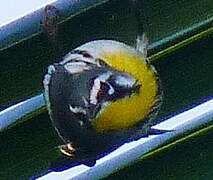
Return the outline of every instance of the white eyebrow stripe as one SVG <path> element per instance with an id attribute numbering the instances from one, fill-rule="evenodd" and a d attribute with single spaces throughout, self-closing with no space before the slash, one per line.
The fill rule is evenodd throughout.
<path id="1" fill-rule="evenodd" d="M 85 62 L 98 65 L 96 61 L 94 60 L 96 59 L 83 57 L 81 60 L 84 62 Z"/>
<path id="2" fill-rule="evenodd" d="M 72 74 L 78 73 L 82 72 L 86 70 L 90 70 L 92 68 L 85 63 L 83 62 L 71 62 L 64 65 L 64 66 L 67 71 Z"/>
<path id="3" fill-rule="evenodd" d="M 98 65 L 98 62 L 93 58 L 89 58 L 85 57 L 81 54 L 71 53 L 72 52 L 68 53 L 69 54 L 65 55 L 63 61 L 62 61 L 59 63 L 63 65 L 65 64 L 70 61 L 70 62 L 74 61 L 78 60 L 76 61 L 80 61 L 84 62 Z"/>
<path id="4" fill-rule="evenodd" d="M 83 108 L 79 106 L 80 107 L 75 106 L 77 107 L 73 107 L 72 105 L 69 105 L 69 108 L 73 113 L 78 114 L 76 113 L 81 113 L 85 115 L 87 114 L 86 110 Z"/>
<path id="5" fill-rule="evenodd" d="M 85 62 L 81 61 L 73 61 L 75 62 L 70 62 L 64 65 L 67 66 L 87 66 L 87 64 Z"/>

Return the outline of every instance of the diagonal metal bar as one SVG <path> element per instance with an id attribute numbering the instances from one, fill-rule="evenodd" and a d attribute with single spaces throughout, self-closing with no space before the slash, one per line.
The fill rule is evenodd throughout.
<path id="1" fill-rule="evenodd" d="M 4 130 L 6 128 L 14 123 L 18 120 L 28 115 L 36 110 L 40 109 L 41 108 L 45 105 L 45 100 L 44 102 L 43 94 L 41 94 L 36 96 L 21 102 L 14 105 L 0 112 L 0 131 Z"/>
<path id="2" fill-rule="evenodd" d="M 19 7 L 21 8 L 17 8 L 13 1 L 9 0 L 9 1 L 5 3 L 1 2 L 0 13 L 0 50 L 5 49 L 24 40 L 36 35 L 41 32 L 41 22 L 43 21 L 44 13 L 44 9 L 47 5 L 51 5 L 55 7 L 60 13 L 59 22 L 62 22 L 71 16 L 78 14 L 82 12 L 105 2 L 108 0 L 42 0 L 38 1 L 36 0 L 32 0 L 28 2 L 22 0 L 18 3 L 23 5 Z M 12 6 L 9 4 L 13 4 Z"/>
<path id="3" fill-rule="evenodd" d="M 88 167 L 84 165 L 80 165 L 61 172 L 51 172 L 37 179 L 40 180 L 65 179 L 76 179 L 80 180 L 89 179 L 100 179 L 106 177 L 114 172 L 118 171 L 119 169 L 123 168 L 137 160 L 143 155 L 148 152 L 162 145 L 172 139 L 184 133 L 190 132 L 194 129 L 196 129 L 203 125 L 207 123 L 213 122 L 213 99 L 210 100 L 191 109 L 177 115 L 153 127 L 157 129 L 175 130 L 161 135 L 157 135 L 151 136 L 147 138 L 141 138 L 140 140 L 132 142 L 125 144 L 106 156 L 97 161 L 97 164 L 93 167 Z"/>

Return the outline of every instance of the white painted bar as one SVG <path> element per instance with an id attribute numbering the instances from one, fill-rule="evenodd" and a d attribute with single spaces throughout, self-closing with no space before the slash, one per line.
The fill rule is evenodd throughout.
<path id="1" fill-rule="evenodd" d="M 21 102 L 14 105 L 0 112 L 0 132 L 6 128 L 10 125 L 14 123 L 18 120 L 29 114 L 33 112 L 35 112 L 35 108 L 37 110 L 43 106 L 45 105 L 45 100 L 44 102 L 43 94 L 41 94 L 36 96 Z"/>
<path id="2" fill-rule="evenodd" d="M 106 156 L 97 161 L 96 165 L 90 168 L 84 165 L 80 165 L 61 172 L 51 172 L 37 179 L 40 180 L 48 180 L 67 179 L 65 180 L 72 179 L 77 180 L 94 179 L 92 180 L 103 178 L 124 167 L 132 163 L 137 160 L 146 153 L 159 146 L 162 145 L 169 140 L 182 134 L 183 133 L 192 131 L 200 126 L 213 121 L 213 99 L 208 101 L 191 109 L 177 115 L 159 124 L 154 126 L 154 128 L 158 129 L 175 130 L 161 135 L 154 135 L 147 138 L 141 138 L 140 140 L 132 142 L 125 144 Z"/>
<path id="3" fill-rule="evenodd" d="M 0 27 L 3 26 L 4 26 L 25 16 L 41 8 L 47 6 L 45 5 L 50 4 L 57 1 L 55 0 L 29 0 L 31 1 L 21 0 L 17 1 L 11 0 L 7 0 L 5 1 L 1 1 L 0 4 Z"/>
<path id="4" fill-rule="evenodd" d="M 108 0 L 28 0 L 30 1 L 24 0 L 20 0 L 16 1 L 12 0 L 0 1 L 0 50 L 5 49 L 26 39 L 31 37 L 41 32 L 42 27 L 40 26 L 43 21 L 44 13 L 44 8 L 48 5 L 52 5 L 58 10 L 59 14 L 59 22 L 63 21 L 67 18 L 76 14 L 78 14 L 83 11 L 92 7 L 94 7 L 107 1 Z"/>

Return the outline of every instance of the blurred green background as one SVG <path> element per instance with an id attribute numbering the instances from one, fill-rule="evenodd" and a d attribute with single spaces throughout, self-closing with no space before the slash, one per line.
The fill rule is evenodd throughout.
<path id="1" fill-rule="evenodd" d="M 145 1 L 141 4 L 131 0 L 120 1 L 113 0 L 89 10 L 68 20 L 64 23 L 59 25 L 59 34 L 58 41 L 53 43 L 47 39 L 44 34 L 39 35 L 10 48 L 0 52 L 1 65 L 0 68 L 0 80 L 1 84 L 0 93 L 0 109 L 3 109 L 15 103 L 42 92 L 42 80 L 48 65 L 60 60 L 61 57 L 75 47 L 90 40 L 101 39 L 112 39 L 124 42 L 134 46 L 137 35 L 142 35 L 142 32 L 146 32 L 150 42 L 150 48 L 149 55 L 152 55 L 183 40 L 187 39 L 212 27 L 213 9 L 213 1 L 209 0 L 197 1 L 186 0 L 176 1 L 156 1 L 158 0 Z M 183 111 L 212 97 L 213 93 L 213 80 L 212 76 L 213 64 L 213 34 L 212 31 L 199 40 L 194 41 L 190 44 L 183 47 L 179 46 L 173 51 L 169 51 L 163 56 L 157 58 L 153 63 L 157 70 L 161 79 L 164 93 L 164 103 L 157 119 L 161 121 L 173 115 Z M 27 179 L 32 176 L 45 172 L 48 168 L 50 162 L 60 157 L 56 149 L 60 141 L 51 125 L 48 114 L 44 112 L 0 134 L 0 179 Z M 136 164 L 121 171 L 109 177 L 108 179 L 211 179 L 213 175 L 213 134 L 211 128 L 190 138 L 179 143 L 175 143 L 167 148 L 146 157 Z M 188 33 L 180 33 L 188 29 L 192 30 Z M 173 37 L 169 42 L 167 39 L 168 35 Z"/>

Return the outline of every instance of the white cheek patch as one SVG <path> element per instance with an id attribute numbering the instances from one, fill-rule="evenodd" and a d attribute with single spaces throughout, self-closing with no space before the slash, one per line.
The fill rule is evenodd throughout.
<path id="1" fill-rule="evenodd" d="M 83 62 L 71 62 L 64 65 L 64 66 L 67 71 L 72 74 L 84 72 L 83 71 L 89 70 L 92 68 L 85 63 Z"/>
<path id="2" fill-rule="evenodd" d="M 71 111 L 76 114 L 78 113 L 82 113 L 82 114 L 86 115 L 86 113 L 87 113 L 85 109 L 81 107 L 74 107 L 70 105 L 69 106 L 70 111 Z"/>
<path id="3" fill-rule="evenodd" d="M 126 87 L 132 87 L 136 82 L 136 80 L 129 76 L 123 76 L 119 75 L 121 76 L 117 76 L 115 80 L 115 83 L 121 86 Z"/>

